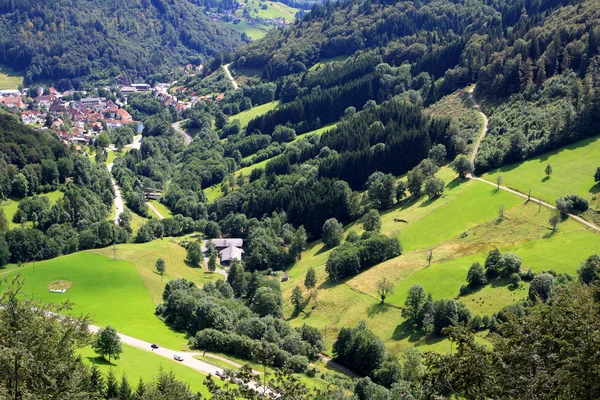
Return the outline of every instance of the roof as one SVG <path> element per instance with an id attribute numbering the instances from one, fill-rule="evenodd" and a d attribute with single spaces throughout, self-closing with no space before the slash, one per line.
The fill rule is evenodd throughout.
<path id="1" fill-rule="evenodd" d="M 219 252 L 221 260 L 222 261 L 229 261 L 235 259 L 241 260 L 244 251 L 241 249 L 232 245 L 230 245 L 230 246 L 224 249 Z"/>
<path id="2" fill-rule="evenodd" d="M 216 247 L 225 248 L 230 246 L 241 247 L 243 246 L 243 239 L 239 238 L 220 238 L 216 239 L 211 239 L 211 241 Z"/>

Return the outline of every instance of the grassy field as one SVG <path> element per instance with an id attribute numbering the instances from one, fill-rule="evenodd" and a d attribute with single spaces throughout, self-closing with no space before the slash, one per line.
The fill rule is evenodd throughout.
<path id="1" fill-rule="evenodd" d="M 270 30 L 268 26 L 260 24 L 249 24 L 245 21 L 241 21 L 240 23 L 236 24 L 224 22 L 227 26 L 240 33 L 245 33 L 253 40 L 257 40 L 265 36 L 268 31 Z"/>
<path id="2" fill-rule="evenodd" d="M 117 252 L 118 260 L 112 261 L 112 250 L 106 249 L 106 253 L 111 253 L 111 258 L 92 252 L 81 252 L 41 262 L 35 263 L 35 272 L 30 264 L 8 274 L 9 277 L 20 273 L 25 280 L 24 292 L 40 300 L 48 302 L 57 302 L 69 299 L 73 304 L 72 315 L 90 314 L 98 326 L 112 325 L 119 331 L 131 336 L 152 342 L 174 349 L 183 348 L 187 343 L 186 335 L 171 330 L 154 314 L 155 304 L 134 263 L 121 260 L 121 250 Z M 65 294 L 50 293 L 47 284 L 58 280 L 66 280 L 73 284 Z M 138 251 L 137 256 L 144 253 Z"/>
<path id="3" fill-rule="evenodd" d="M 91 347 L 86 347 L 79 352 L 86 363 L 96 365 L 105 376 L 106 376 L 111 368 L 120 384 L 121 375 L 126 374 L 130 385 L 135 389 L 136 388 L 140 378 L 147 383 L 155 381 L 161 368 L 166 372 L 172 371 L 178 380 L 185 382 L 194 393 L 200 391 L 204 397 L 209 394 L 206 388 L 203 384 L 206 375 L 193 369 L 183 365 L 177 362 L 152 353 L 151 351 L 146 351 L 130 346 L 123 344 L 123 352 L 118 360 L 113 360 L 109 363 L 95 353 Z"/>
<path id="4" fill-rule="evenodd" d="M 290 280 L 282 285 L 287 314 L 291 316 L 293 308 L 289 299 L 293 288 L 297 285 L 301 287 L 307 268 L 314 267 L 317 272 L 319 293 L 316 309 L 313 302 L 308 303 L 305 312 L 290 319 L 293 325 L 310 324 L 327 333 L 327 347 L 331 346 L 340 327 L 356 325 L 360 320 L 365 320 L 371 329 L 384 340 L 389 350 L 394 353 L 402 351 L 406 346 L 418 346 L 421 350 L 450 351 L 450 343 L 442 338 L 428 338 L 414 332 L 404 323 L 399 308 L 403 305 L 408 288 L 415 283 L 422 284 L 435 298 L 457 298 L 461 286 L 466 283 L 467 270 L 474 261 L 483 262 L 489 250 L 497 248 L 504 252 L 513 251 L 523 258 L 523 268 L 538 272 L 549 269 L 574 275 L 581 262 L 600 248 L 600 236 L 587 230 L 580 224 L 572 220 L 564 220 L 553 233 L 548 222 L 551 211 L 485 184 L 479 182 L 457 180 L 449 168 L 443 168 L 436 174 L 448 183 L 443 197 L 431 202 L 425 198 L 416 201 L 407 201 L 382 214 L 382 232 L 389 235 L 399 234 L 405 253 L 399 257 L 384 262 L 340 283 L 332 283 L 326 280 L 325 264 L 331 251 L 323 248 L 322 242 L 311 243 L 299 262 L 289 270 Z M 489 315 L 527 296 L 528 283 L 524 283 L 518 288 L 512 288 L 504 282 L 497 282 L 461 299 L 474 314 Z M 395 283 L 395 294 L 388 298 L 389 307 L 380 305 L 377 296 L 376 284 L 383 276 Z M 360 222 L 347 225 L 346 230 L 363 231 Z M 432 265 L 427 268 L 427 255 L 430 247 L 433 251 Z M 501 203 L 505 209 L 503 219 L 497 217 Z M 407 223 L 393 220 L 405 219 Z"/>
<path id="5" fill-rule="evenodd" d="M 127 261 L 134 264 L 141 279 L 153 304 L 158 306 L 162 301 L 162 294 L 165 284 L 170 280 L 180 278 L 184 278 L 194 282 L 200 286 L 206 281 L 218 279 L 221 275 L 210 273 L 200 268 L 190 267 L 185 261 L 187 254 L 185 249 L 177 244 L 176 240 L 164 239 L 141 244 L 126 244 L 118 245 L 118 251 L 117 256 L 119 260 Z M 155 272 L 155 263 L 158 258 L 163 258 L 166 263 L 166 271 L 163 278 Z M 112 248 L 107 248 L 103 249 L 92 250 L 92 252 L 103 256 L 107 258 L 112 258 L 113 254 Z"/>
<path id="6" fill-rule="evenodd" d="M 256 117 L 266 113 L 271 110 L 277 108 L 279 105 L 279 101 L 274 101 L 258 106 L 257 106 L 230 117 L 230 121 L 237 119 L 240 121 L 242 128 L 246 127 L 251 120 Z"/>
<path id="7" fill-rule="evenodd" d="M 4 211 L 4 213 L 9 222 L 9 228 L 12 229 L 17 227 L 21 224 L 16 224 L 12 222 L 15 213 L 17 212 L 19 203 L 22 199 L 8 199 L 4 201 L 0 201 L 0 206 Z M 45 196 L 49 199 L 51 204 L 55 204 L 57 201 L 63 197 L 63 193 L 57 189 L 56 191 L 45 193 L 40 196 Z"/>
<path id="8" fill-rule="evenodd" d="M 203 190 L 208 202 L 212 202 L 222 195 L 222 186 L 221 184 L 217 184 L 204 189 Z"/>
<path id="9" fill-rule="evenodd" d="M 163 204 L 156 200 L 151 200 L 150 202 L 164 218 L 169 218 L 173 216 L 173 215 L 169 208 L 167 207 Z M 150 210 L 153 214 L 152 210 Z"/>
<path id="10" fill-rule="evenodd" d="M 13 90 L 18 88 L 23 82 L 23 75 L 6 66 L 0 65 L 0 90 Z"/>
<path id="11" fill-rule="evenodd" d="M 322 67 L 323 65 L 336 61 L 343 61 L 347 59 L 349 57 L 345 56 L 336 56 L 338 57 L 326 58 L 322 59 L 321 61 L 315 64 L 309 68 L 309 71 L 315 71 Z"/>
<path id="12" fill-rule="evenodd" d="M 600 185 L 594 182 L 594 175 L 596 168 L 600 166 L 600 136 L 586 139 L 576 143 L 531 159 L 519 164 L 511 164 L 486 174 L 482 177 L 493 182 L 497 176 L 503 175 L 504 184 L 526 194 L 530 188 L 532 196 L 546 201 L 553 204 L 556 199 L 566 194 L 578 194 L 590 200 L 600 192 Z M 545 174 L 545 168 L 549 163 L 552 167 L 552 173 L 549 178 Z"/>

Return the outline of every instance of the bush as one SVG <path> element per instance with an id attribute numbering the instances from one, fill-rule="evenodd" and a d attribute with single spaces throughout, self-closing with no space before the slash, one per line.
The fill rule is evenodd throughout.
<path id="1" fill-rule="evenodd" d="M 564 196 L 556 200 L 556 206 L 563 216 L 573 213 L 581 213 L 587 211 L 589 207 L 588 201 L 580 196 L 575 194 Z"/>
<path id="2" fill-rule="evenodd" d="M 515 272 L 516 273 L 511 274 L 510 276 L 510 280 L 511 284 L 515 287 L 518 287 L 521 282 L 521 278 L 519 274 Z"/>
<path id="3" fill-rule="evenodd" d="M 300 355 L 295 355 L 288 358 L 286 363 L 285 365 L 290 369 L 295 372 L 300 373 L 305 372 L 308 366 L 308 358 L 304 356 Z"/>

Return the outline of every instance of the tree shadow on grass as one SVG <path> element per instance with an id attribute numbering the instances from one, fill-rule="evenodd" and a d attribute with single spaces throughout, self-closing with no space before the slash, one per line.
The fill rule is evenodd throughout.
<path id="1" fill-rule="evenodd" d="M 589 193 L 594 194 L 600 193 L 600 183 L 599 183 L 597 184 L 596 184 L 589 189 Z"/>
<path id="2" fill-rule="evenodd" d="M 102 366 L 116 366 L 116 364 L 107 360 L 100 356 L 93 357 L 89 356 L 91 357 L 86 357 L 91 364 Z"/>
<path id="3" fill-rule="evenodd" d="M 367 309 L 367 314 L 369 318 L 373 318 L 375 316 L 379 314 L 386 313 L 388 312 L 388 307 L 380 302 L 377 303 L 372 305 Z"/>
<path id="4" fill-rule="evenodd" d="M 403 340 L 408 338 L 408 342 L 415 342 L 421 339 L 427 335 L 422 331 L 418 330 L 414 327 L 410 321 L 406 320 L 401 324 L 396 327 L 392 336 L 392 340 Z"/>
<path id="5" fill-rule="evenodd" d="M 446 185 L 447 190 L 451 190 L 468 181 L 469 180 L 465 178 L 463 179 L 459 177 L 456 177 Z"/>
<path id="6" fill-rule="evenodd" d="M 551 177 L 547 176 L 541 179 L 542 184 L 543 183 L 546 182 L 550 180 L 550 178 Z"/>

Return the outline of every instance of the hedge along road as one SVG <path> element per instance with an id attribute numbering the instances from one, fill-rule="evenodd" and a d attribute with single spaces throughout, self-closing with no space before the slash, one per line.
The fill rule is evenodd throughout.
<path id="1" fill-rule="evenodd" d="M 536 198 L 527 195 L 505 186 L 499 185 L 497 183 L 491 182 L 479 177 L 478 177 L 474 173 L 466 175 L 469 179 L 473 179 L 492 185 L 521 197 L 538 204 L 551 209 L 555 209 L 557 208 L 553 205 Z M 484 114 L 480 105 L 476 100 L 474 96 L 474 85 L 469 92 L 469 96 L 471 101 L 484 120 L 484 125 L 480 136 L 476 143 L 470 160 L 474 163 L 481 142 L 486 135 L 488 130 L 488 117 Z M 594 230 L 600 233 L 600 227 L 576 215 L 572 214 L 568 214 L 569 217 Z"/>

